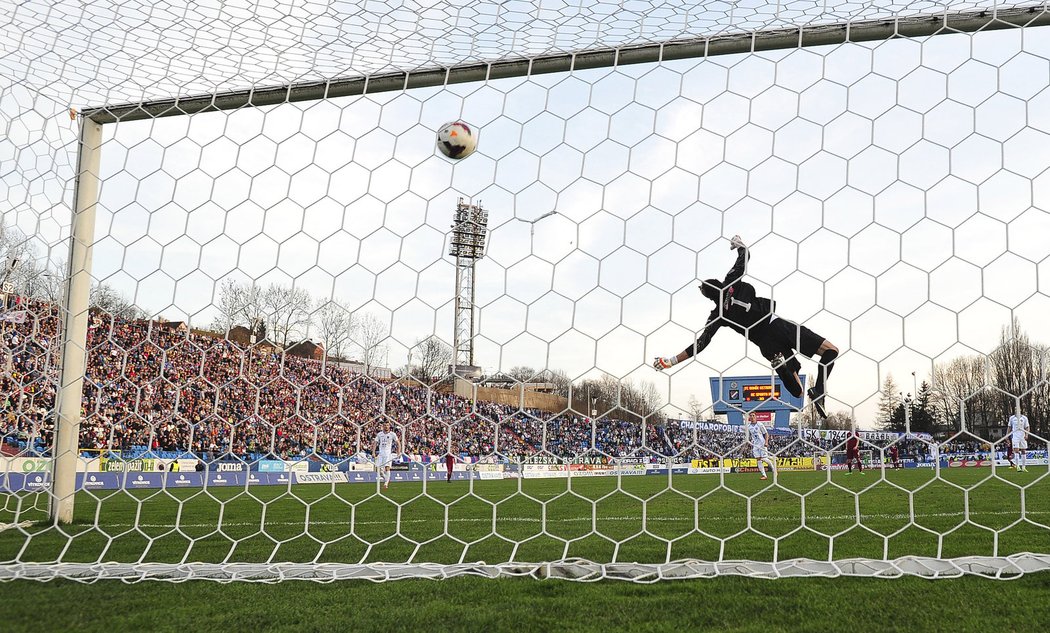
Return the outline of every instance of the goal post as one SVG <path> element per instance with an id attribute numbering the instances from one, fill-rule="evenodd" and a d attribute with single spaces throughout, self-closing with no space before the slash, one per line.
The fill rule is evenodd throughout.
<path id="1" fill-rule="evenodd" d="M 83 386 L 87 362 L 87 339 L 92 249 L 95 239 L 95 212 L 98 199 L 102 137 L 102 124 L 86 117 L 81 119 L 73 208 L 72 229 L 69 241 L 68 274 L 65 280 L 60 367 L 55 413 L 57 419 L 53 453 L 54 468 L 52 477 L 51 518 L 56 524 L 72 523 L 73 517 L 83 400 Z"/>
<path id="2" fill-rule="evenodd" d="M 775 14 L 711 16 L 699 5 L 580 17 L 532 2 L 512 2 L 496 38 L 480 24 L 467 47 L 440 41 L 458 30 L 423 15 L 380 56 L 344 50 L 323 31 L 292 38 L 270 22 L 297 23 L 296 8 L 247 19 L 238 63 L 168 31 L 171 46 L 109 47 L 95 71 L 60 52 L 34 50 L 45 37 L 0 24 L 0 42 L 15 33 L 14 86 L 0 90 L 0 201 L 0 260 L 19 303 L 0 308 L 0 498 L 0 579 L 252 581 L 491 577 L 649 581 L 720 576 L 1013 577 L 1050 568 L 1045 516 L 1050 515 L 1050 385 L 1040 321 L 1048 294 L 1037 282 L 1047 247 L 1050 118 L 1050 11 L 1042 4 L 855 9 L 844 18 L 780 3 Z M 840 429 L 859 430 L 865 478 L 843 478 L 845 431 L 827 431 L 808 393 L 786 395 L 776 354 L 724 329 L 701 343 L 711 305 L 696 287 L 734 265 L 738 234 L 751 250 L 744 278 L 759 297 L 775 298 L 780 324 L 805 324 L 777 354 L 799 352 L 802 391 L 824 380 L 814 358 L 836 363 L 824 404 Z M 448 260 L 449 222 L 455 208 L 483 208 L 466 238 L 478 252 L 465 285 Z M 480 135 L 476 154 L 455 162 L 433 153 L 435 126 L 462 118 Z M 1001 467 L 1006 419 L 1024 412 L 1032 419 L 1028 474 Z M 776 472 L 768 480 L 753 437 L 736 422 L 744 411 L 762 415 Z M 554 26 L 516 34 L 520 19 L 556 15 Z M 372 15 L 374 31 L 357 44 L 385 45 L 388 24 Z M 398 455 L 375 454 L 388 426 Z M 675 354 L 695 342 L 706 349 L 683 362 Z M 979 46 L 932 48 L 954 36 Z M 813 51 L 816 63 L 788 59 L 798 49 Z M 1009 30 L 1026 33 L 1016 43 L 993 39 Z M 216 26 L 191 15 L 189 29 Z"/>

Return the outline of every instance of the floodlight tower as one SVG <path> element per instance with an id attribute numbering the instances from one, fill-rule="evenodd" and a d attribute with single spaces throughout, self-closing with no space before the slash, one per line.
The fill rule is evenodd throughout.
<path id="1" fill-rule="evenodd" d="M 480 369 L 474 363 L 474 344 L 475 326 L 474 315 L 475 293 L 475 263 L 484 256 L 488 215 L 479 202 L 475 204 L 460 198 L 457 204 L 452 231 L 449 254 L 454 257 L 456 267 L 452 373 L 462 378 L 475 378 L 480 376 Z"/>

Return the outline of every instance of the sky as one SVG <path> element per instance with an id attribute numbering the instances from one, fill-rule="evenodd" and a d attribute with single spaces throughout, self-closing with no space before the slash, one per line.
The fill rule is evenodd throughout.
<path id="1" fill-rule="evenodd" d="M 695 288 L 699 279 L 724 276 L 734 258 L 727 239 L 738 233 L 753 249 L 748 281 L 777 302 L 777 314 L 805 324 L 843 349 L 831 386 L 832 409 L 853 410 L 861 427 L 871 428 L 880 384 L 890 372 L 906 388 L 911 371 L 926 378 L 936 362 L 995 349 L 1002 326 L 1016 315 L 1037 341 L 1048 341 L 1036 328 L 1050 308 L 1050 174 L 1050 29 L 1032 28 L 638 65 L 110 125 L 105 129 L 93 274 L 167 319 L 210 325 L 219 286 L 226 279 L 296 285 L 390 323 L 390 365 L 401 365 L 414 341 L 435 334 L 451 343 L 454 267 L 446 252 L 452 213 L 459 196 L 479 201 L 490 213 L 489 253 L 478 265 L 478 364 L 493 372 L 520 365 L 654 382 L 673 411 L 686 410 L 693 395 L 709 403 L 708 376 L 769 373 L 757 350 L 726 329 L 700 358 L 660 375 L 649 366 L 653 357 L 677 354 L 696 336 L 712 306 Z M 119 51 L 98 62 L 98 81 L 75 84 L 86 70 L 75 64 L 54 72 L 60 81 L 37 85 L 50 66 L 19 67 L 17 55 L 0 56 L 0 66 L 24 73 L 0 91 L 0 121 L 8 132 L 0 144 L 0 200 L 7 199 L 4 221 L 20 227 L 57 261 L 65 248 L 76 132 L 64 109 L 116 102 L 137 86 L 127 80 L 104 92 L 105 77 L 120 70 Z M 480 130 L 478 152 L 462 161 L 448 161 L 433 148 L 436 129 L 458 118 Z M 239 80 L 266 82 L 262 52 L 253 51 Z M 127 42 L 147 71 L 160 45 Z M 748 23 L 739 16 L 686 23 L 694 30 Z M 664 30 L 683 35 L 674 11 L 660 3 Z M 465 55 L 455 37 L 427 59 Z M 523 50 L 542 50 L 542 29 L 527 31 Z M 559 3 L 562 34 L 580 17 Z M 158 82 L 138 85 L 142 96 L 170 88 Z M 646 14 L 628 2 L 621 22 Z M 337 72 L 320 56 L 310 72 Z M 272 45 L 296 36 L 275 26 Z M 181 82 L 181 91 L 198 87 L 200 76 Z M 497 54 L 507 42 L 495 37 L 490 45 Z M 413 36 L 427 33 L 425 16 Z"/>

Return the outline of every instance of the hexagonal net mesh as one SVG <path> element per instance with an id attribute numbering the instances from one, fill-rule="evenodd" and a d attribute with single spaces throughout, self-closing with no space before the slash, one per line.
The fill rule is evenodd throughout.
<path id="1" fill-rule="evenodd" d="M 26 1 L 0 20 L 0 121 L 0 252 L 0 578 L 312 580 L 511 575 L 644 581 L 721 575 L 1017 576 L 1050 567 L 1047 340 L 1050 179 L 1050 15 L 1039 5 L 970 2 L 861 5 L 850 3 L 479 2 L 194 3 L 191 8 L 125 0 L 76 8 Z M 453 161 L 434 149 L 437 129 L 459 119 L 475 134 L 476 152 Z"/>

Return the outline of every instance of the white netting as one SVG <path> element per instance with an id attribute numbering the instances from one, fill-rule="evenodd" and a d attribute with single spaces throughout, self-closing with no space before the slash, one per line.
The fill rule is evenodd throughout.
<path id="1" fill-rule="evenodd" d="M 196 2 L 167 7 L 152 2 L 121 1 L 93 2 L 90 7 L 61 3 L 21 2 L 0 22 L 0 35 L 6 43 L 0 65 L 11 80 L 58 100 L 96 106 L 370 74 L 394 70 L 409 70 L 640 45 L 801 26 L 817 26 L 928 15 L 942 16 L 977 10 L 1003 11 L 1016 7 L 1042 7 L 1038 3 L 954 2 L 873 3 L 791 1 L 775 3 L 691 3 L 654 1 L 553 3 L 510 0 L 503 2 L 330 2 L 323 11 L 302 2 Z"/>
<path id="2" fill-rule="evenodd" d="M 0 20 L 0 167 L 3 365 L 0 380 L 0 579 L 385 579 L 471 575 L 650 580 L 725 575 L 1015 576 L 1048 568 L 1050 385 L 1040 324 L 1046 315 L 1050 224 L 1050 31 L 1041 5 L 977 3 L 827 4 L 511 3 L 332 3 L 322 13 L 300 4 L 217 3 L 163 8 L 152 3 L 20 4 Z M 712 304 L 696 289 L 701 279 L 725 276 L 736 257 L 727 239 L 738 233 L 752 250 L 745 282 L 839 349 L 822 421 L 806 397 L 785 393 L 760 349 L 725 328 L 697 357 L 658 374 L 651 358 L 670 358 L 700 336 Z M 445 67 L 454 83 L 317 100 L 300 83 L 383 77 Z M 488 214 L 487 252 L 473 270 L 448 256 L 453 215 L 461 198 L 480 203 Z M 764 481 L 738 421 L 741 411 L 761 403 L 781 409 L 769 440 L 779 468 Z M 587 69 L 541 74 L 487 63 L 651 45 L 656 54 L 588 59 Z M 434 152 L 435 130 L 460 117 L 480 132 L 478 152 L 454 163 Z M 389 490 L 376 481 L 375 437 L 385 423 L 400 439 Z M 807 33 L 851 33 L 898 33 L 922 36 L 810 48 Z M 470 326 L 479 378 L 454 381 L 447 372 Z M 56 420 L 83 406 L 75 456 L 56 441 Z M 148 102 L 203 96 L 219 110 L 180 116 Z M 1018 413 L 1030 420 L 1027 453 L 1009 452 L 1008 418 Z M 237 90 L 267 91 L 278 85 L 294 102 L 255 108 Z M 79 266 L 91 272 L 90 314 L 76 307 Z M 75 467 L 76 497 L 60 492 L 61 474 Z M 716 50 L 717 38 L 751 33 L 754 39 Z M 801 367 L 812 387 L 819 366 L 803 357 Z M 85 245 L 70 248 L 74 214 Z M 865 474 L 846 474 L 855 449 Z"/>

